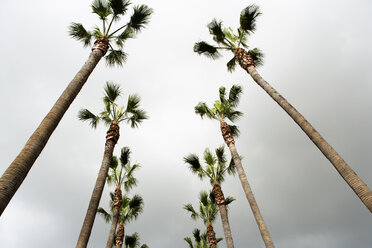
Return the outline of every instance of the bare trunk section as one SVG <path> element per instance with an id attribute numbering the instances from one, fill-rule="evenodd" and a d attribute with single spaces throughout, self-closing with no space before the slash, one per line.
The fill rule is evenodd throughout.
<path id="1" fill-rule="evenodd" d="M 78 94 L 97 64 L 104 55 L 105 54 L 100 47 L 93 47 L 92 51 L 88 59 L 63 92 L 54 105 L 31 136 L 21 151 L 0 178 L 0 216 L 1 216 L 6 207 L 26 177 L 37 158 L 40 154 L 65 113 Z"/>
<path id="2" fill-rule="evenodd" d="M 234 246 L 231 231 L 228 217 L 227 208 L 225 204 L 225 200 L 223 192 L 218 182 L 215 182 L 213 186 L 213 192 L 215 196 L 216 200 L 216 202 L 218 205 L 222 223 L 225 237 L 226 245 L 227 243 L 227 248 L 234 248 Z"/>
<path id="3" fill-rule="evenodd" d="M 123 222 L 120 222 L 117 232 L 116 239 L 116 248 L 122 248 L 123 243 L 124 239 L 125 231 Z"/>
<path id="4" fill-rule="evenodd" d="M 217 242 L 215 234 L 213 227 L 209 221 L 207 224 L 207 234 L 208 240 L 210 247 L 211 248 L 217 248 Z"/>
<path id="5" fill-rule="evenodd" d="M 317 131 L 294 107 L 270 85 L 259 75 L 254 66 L 254 64 L 248 53 L 239 47 L 236 52 L 239 63 L 244 70 L 249 73 L 256 83 L 267 92 L 272 99 L 277 102 L 300 127 L 331 163 L 364 204 L 372 214 L 372 192 L 368 187 L 351 168 L 333 148 L 322 137 Z"/>
<path id="6" fill-rule="evenodd" d="M 112 248 L 114 244 L 115 238 L 115 233 L 119 218 L 119 215 L 122 203 L 122 193 L 120 187 L 120 185 L 117 185 L 115 191 L 114 199 L 113 204 L 114 210 L 113 214 L 113 218 L 109 234 L 108 239 L 106 246 L 106 248 Z"/>
<path id="7" fill-rule="evenodd" d="M 119 127 L 117 123 L 112 123 L 107 133 L 104 154 L 102 163 L 92 194 L 87 211 L 81 231 L 78 240 L 76 248 L 83 248 L 87 247 L 87 246 L 91 232 L 95 218 L 99 204 L 105 184 L 109 168 L 112 158 L 115 145 L 119 137 Z"/>
<path id="8" fill-rule="evenodd" d="M 262 237 L 267 248 L 273 248 L 274 245 L 259 209 L 256 201 L 248 181 L 242 165 L 240 157 L 236 149 L 234 139 L 232 135 L 229 127 L 225 121 L 221 119 L 220 124 L 221 132 L 225 142 L 229 148 L 238 173 L 239 178 L 247 199 L 251 207 L 254 216 Z"/>

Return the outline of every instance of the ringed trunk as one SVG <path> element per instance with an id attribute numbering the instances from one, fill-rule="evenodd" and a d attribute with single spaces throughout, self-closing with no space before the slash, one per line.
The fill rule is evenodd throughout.
<path id="1" fill-rule="evenodd" d="M 119 137 L 119 127 L 117 122 L 113 122 L 107 132 L 106 138 L 105 149 L 102 163 L 92 194 L 87 211 L 81 231 L 78 240 L 76 248 L 83 248 L 87 247 L 87 246 L 97 211 L 102 194 L 104 187 L 110 164 L 112 159 L 113 151 Z"/>
<path id="2" fill-rule="evenodd" d="M 210 247 L 211 248 L 217 248 L 217 242 L 215 234 L 213 227 L 210 222 L 207 222 L 207 234 L 208 240 Z"/>
<path id="3" fill-rule="evenodd" d="M 120 187 L 120 185 L 117 185 L 115 191 L 114 195 L 113 208 L 114 206 L 113 218 L 109 234 L 108 239 L 106 246 L 106 248 L 112 248 L 114 244 L 115 238 L 115 233 L 119 218 L 119 215 L 122 203 L 122 193 Z"/>
<path id="4" fill-rule="evenodd" d="M 239 178 L 245 194 L 253 213 L 255 219 L 266 247 L 269 248 L 273 248 L 274 245 L 268 230 L 265 224 L 250 186 L 247 179 L 245 172 L 242 165 L 240 157 L 236 149 L 234 139 L 232 135 L 229 127 L 225 121 L 221 120 L 220 121 L 222 135 L 229 149 L 238 173 Z"/>
<path id="5" fill-rule="evenodd" d="M 227 243 L 227 248 L 234 248 L 234 247 L 230 226 L 228 216 L 227 209 L 223 192 L 218 182 L 216 181 L 215 180 L 213 187 L 213 192 L 215 196 L 217 205 L 218 205 L 222 223 L 225 237 L 226 245 Z"/>
<path id="6" fill-rule="evenodd" d="M 311 140 L 331 163 L 368 209 L 372 214 L 372 192 L 368 187 L 342 158 L 304 117 L 282 96 L 257 73 L 254 63 L 248 52 L 241 48 L 236 49 L 236 56 L 241 67 L 249 74 L 260 87 L 266 91 L 273 100 L 277 102 L 300 127 Z"/>
<path id="7" fill-rule="evenodd" d="M 101 39 L 96 41 L 91 53 L 83 66 L 75 76 L 53 106 L 26 143 L 21 151 L 0 178 L 0 216 L 1 216 L 6 207 L 26 177 L 37 158 L 40 154 L 65 113 L 82 88 L 85 83 L 97 64 L 105 54 L 108 48 L 108 40 Z"/>
<path id="8" fill-rule="evenodd" d="M 119 224 L 116 236 L 116 248 L 122 248 L 122 246 L 123 244 L 125 231 L 123 222 L 119 222 L 121 223 Z"/>

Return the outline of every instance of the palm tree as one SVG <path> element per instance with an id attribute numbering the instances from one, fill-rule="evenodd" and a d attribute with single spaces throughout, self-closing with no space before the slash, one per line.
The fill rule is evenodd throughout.
<path id="1" fill-rule="evenodd" d="M 247 199 L 251 207 L 254 216 L 259 228 L 262 237 L 267 248 L 268 247 L 274 247 L 271 237 L 265 224 L 250 186 L 243 168 L 240 157 L 235 146 L 234 136 L 238 136 L 239 132 L 237 127 L 233 125 L 228 125 L 225 121 L 226 118 L 233 122 L 237 120 L 243 113 L 235 109 L 239 102 L 239 98 L 242 92 L 242 87 L 234 84 L 231 88 L 227 99 L 225 87 L 219 87 L 219 100 L 215 101 L 214 108 L 210 109 L 205 102 L 200 102 L 195 108 L 195 113 L 199 114 L 203 119 L 204 115 L 208 118 L 218 120 L 220 123 L 220 127 L 223 138 L 229 149 L 238 173 L 239 177 L 241 183 Z"/>
<path id="2" fill-rule="evenodd" d="M 92 50 L 86 62 L 67 87 L 26 143 L 21 151 L 0 178 L 0 216 L 26 177 L 37 158 L 40 154 L 65 113 L 87 80 L 89 76 L 102 57 L 109 51 L 109 53 L 106 57 L 106 61 L 109 66 L 118 65 L 122 65 L 126 58 L 126 54 L 122 50 L 125 41 L 130 38 L 134 38 L 136 33 L 140 31 L 148 23 L 153 10 L 145 5 L 135 6 L 129 21 L 112 32 L 112 23 L 119 21 L 121 16 L 125 15 L 130 4 L 129 0 L 95 0 L 91 5 L 93 13 L 97 14 L 102 21 L 103 29 L 97 27 L 92 31 L 88 31 L 79 23 L 72 23 L 69 28 L 70 36 L 83 42 L 84 46 L 88 46 L 94 38 L 95 40 Z M 114 42 L 118 46 L 118 50 L 113 48 Z M 109 22 L 109 27 L 105 27 Z"/>
<path id="3" fill-rule="evenodd" d="M 221 146 L 215 150 L 216 156 L 213 155 L 209 150 L 210 149 L 205 149 L 204 154 L 204 160 L 206 164 L 204 167 L 200 164 L 199 157 L 194 154 L 189 154 L 188 156 L 184 157 L 184 161 L 189 165 L 189 167 L 193 173 L 198 175 L 200 179 L 208 177 L 213 188 L 213 192 L 216 199 L 217 206 L 218 205 L 226 241 L 228 248 L 233 248 L 234 246 L 229 222 L 228 218 L 227 209 L 225 203 L 225 198 L 222 190 L 220 185 L 225 179 L 226 172 L 230 174 L 235 174 L 235 166 L 232 162 L 228 167 L 226 164 L 227 161 L 224 152 L 224 148 L 225 147 Z"/>
<path id="4" fill-rule="evenodd" d="M 133 233 L 135 234 L 130 235 L 126 235 L 125 238 L 124 244 L 124 248 L 149 248 L 147 244 L 143 244 L 141 246 L 139 240 L 140 240 L 139 236 L 137 232 Z"/>
<path id="5" fill-rule="evenodd" d="M 231 51 L 234 55 L 232 59 L 227 63 L 227 68 L 230 72 L 234 70 L 237 62 L 254 80 L 261 88 L 263 88 L 270 97 L 277 102 L 300 127 L 331 163 L 343 178 L 353 190 L 368 209 L 372 212 L 372 192 L 368 187 L 342 158 L 317 131 L 289 102 L 261 77 L 255 68 L 263 64 L 263 54 L 259 49 L 255 48 L 250 50 L 246 43 L 248 36 L 252 34 L 256 29 L 256 20 L 261 14 L 258 6 L 254 5 L 249 5 L 240 13 L 240 26 L 237 30 L 237 34 L 234 34 L 232 28 L 222 28 L 222 21 L 213 20 L 208 26 L 209 31 L 218 46 L 213 46 L 204 41 L 195 43 L 194 47 L 194 51 L 199 54 L 203 54 L 213 59 L 217 58 L 221 55 L 218 51 L 222 50 Z"/>
<path id="6" fill-rule="evenodd" d="M 86 247 L 88 242 L 101 196 L 104 188 L 105 182 L 111 162 L 114 148 L 119 138 L 119 123 L 125 121 L 130 124 L 132 128 L 137 127 L 143 120 L 148 118 L 144 110 L 139 109 L 140 97 L 137 95 L 129 95 L 126 110 L 123 106 L 119 107 L 116 103 L 121 94 L 121 91 L 119 85 L 107 82 L 104 89 L 105 93 L 103 100 L 106 109 L 98 115 L 95 115 L 87 109 L 80 110 L 78 116 L 81 121 L 88 121 L 93 128 L 96 128 L 99 122 L 103 121 L 106 125 L 110 125 L 109 130 L 107 131 L 104 154 L 100 170 L 96 181 L 83 225 L 78 240 L 77 247 Z"/>
<path id="7" fill-rule="evenodd" d="M 191 218 L 195 220 L 200 218 L 206 226 L 207 230 L 208 241 L 211 248 L 217 248 L 217 241 L 215 233 L 212 224 L 215 220 L 217 216 L 218 208 L 212 191 L 209 195 L 206 191 L 201 191 L 199 197 L 199 212 L 196 211 L 192 205 L 193 204 L 188 204 L 184 205 L 184 209 L 191 213 Z M 228 197 L 230 198 L 226 198 L 226 206 L 235 199 Z"/>
<path id="8" fill-rule="evenodd" d="M 197 227 L 193 231 L 193 238 L 195 245 L 193 243 L 192 239 L 189 237 L 185 237 L 184 240 L 188 243 L 189 247 L 190 248 L 210 248 L 207 238 L 207 234 L 206 232 L 202 233 L 200 231 Z M 221 241 L 223 239 L 221 238 L 217 238 L 217 243 Z"/>
<path id="9" fill-rule="evenodd" d="M 115 184 L 114 198 L 112 202 L 113 211 L 113 215 L 112 222 L 106 246 L 107 248 L 111 248 L 114 244 L 116 227 L 117 227 L 122 201 L 122 194 L 121 187 L 124 186 L 125 191 L 128 192 L 133 186 L 137 185 L 137 179 L 133 175 L 135 170 L 141 166 L 138 164 L 131 165 L 129 160 L 130 156 L 130 150 L 127 146 L 121 149 L 120 161 L 120 165 L 115 155 L 112 160 L 107 178 L 108 184 Z"/>

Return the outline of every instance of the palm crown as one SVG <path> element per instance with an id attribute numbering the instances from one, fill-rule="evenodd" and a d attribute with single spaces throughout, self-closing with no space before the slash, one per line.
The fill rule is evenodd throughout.
<path id="1" fill-rule="evenodd" d="M 107 177 L 107 182 L 110 184 L 114 184 L 120 187 L 124 184 L 124 189 L 128 192 L 132 187 L 137 185 L 137 180 L 133 175 L 134 171 L 140 167 L 140 165 L 138 164 L 131 165 L 130 160 L 130 149 L 127 147 L 125 147 L 121 149 L 121 154 L 119 160 L 118 160 L 116 156 L 113 156 L 112 161 L 110 165 L 110 171 Z"/>
<path id="2" fill-rule="evenodd" d="M 140 241 L 139 234 L 136 232 L 131 235 L 127 235 L 125 236 L 124 247 L 127 248 L 148 248 L 147 244 L 142 244 L 140 247 Z"/>
<path id="3" fill-rule="evenodd" d="M 102 120 L 106 125 L 110 125 L 112 123 L 119 123 L 123 121 L 129 122 L 132 128 L 136 127 L 144 120 L 148 118 L 148 117 L 145 111 L 139 108 L 140 98 L 137 94 L 129 95 L 126 108 L 124 110 L 124 106 L 119 107 L 116 103 L 121 94 L 120 86 L 109 82 L 107 82 L 104 89 L 105 93 L 103 100 L 105 106 L 105 110 L 98 115 L 95 115 L 87 109 L 80 110 L 78 114 L 78 118 L 83 121 L 89 121 L 90 125 L 94 128 L 96 128 L 98 123 Z"/>
<path id="4" fill-rule="evenodd" d="M 229 174 L 235 174 L 235 165 L 232 159 L 228 167 L 226 157 L 224 153 L 224 146 L 220 146 L 219 148 L 215 149 L 215 155 L 212 154 L 209 149 L 205 149 L 203 156 L 205 164 L 204 169 L 201 164 L 197 155 L 193 154 L 189 154 L 188 156 L 184 157 L 184 161 L 188 164 L 190 169 L 193 173 L 198 175 L 200 179 L 207 177 L 209 178 L 212 185 L 216 182 L 220 183 L 225 180 L 226 171 Z"/>
<path id="5" fill-rule="evenodd" d="M 249 49 L 247 42 L 249 35 L 253 34 L 256 29 L 256 18 L 262 14 L 257 6 L 253 4 L 243 9 L 240 15 L 240 26 L 237 30 L 237 33 L 235 34 L 232 28 L 224 28 L 222 25 L 222 21 L 218 21 L 214 18 L 207 26 L 211 35 L 213 36 L 213 40 L 217 43 L 217 46 L 211 45 L 204 41 L 199 42 L 195 43 L 194 48 L 194 52 L 199 54 L 203 54 L 210 58 L 215 59 L 221 56 L 219 50 L 226 50 L 231 51 L 235 56 L 227 63 L 227 67 L 230 72 L 234 70 L 237 62 L 235 54 L 237 49 L 241 46 L 247 49 Z M 259 49 L 255 48 L 254 49 L 248 50 L 248 52 L 254 62 L 255 66 L 259 66 L 263 64 L 263 53 Z"/>
<path id="6" fill-rule="evenodd" d="M 70 36 L 82 42 L 85 47 L 91 44 L 93 37 L 97 40 L 102 38 L 108 40 L 109 53 L 106 57 L 106 63 L 111 66 L 115 65 L 122 66 L 123 62 L 125 62 L 127 56 L 123 49 L 124 44 L 127 39 L 134 38 L 136 33 L 140 31 L 149 21 L 153 11 L 152 9 L 145 5 L 133 6 L 133 13 L 125 25 L 119 25 L 119 28 L 112 30 L 112 24 L 119 21 L 127 12 L 128 8 L 131 4 L 129 0 L 94 0 L 91 6 L 93 13 L 97 14 L 102 21 L 102 28 L 95 26 L 92 31 L 87 31 L 82 24 L 73 22 L 69 27 L 69 32 Z M 116 50 L 113 44 L 116 44 L 117 48 Z"/>
<path id="7" fill-rule="evenodd" d="M 203 119 L 205 116 L 210 119 L 222 120 L 226 118 L 233 122 L 243 115 L 243 113 L 235 109 L 238 105 L 240 96 L 242 92 L 242 87 L 238 85 L 233 85 L 230 90 L 227 97 L 227 95 L 225 87 L 219 87 L 219 100 L 216 100 L 213 108 L 209 108 L 205 102 L 200 102 L 195 108 L 195 113 L 200 115 Z M 237 127 L 233 125 L 229 125 L 230 128 L 233 135 L 235 136 L 239 135 L 239 131 Z"/>
<path id="8" fill-rule="evenodd" d="M 210 248 L 210 246 L 207 239 L 207 232 L 201 233 L 199 229 L 195 228 L 192 233 L 193 233 L 193 239 L 195 243 L 195 246 L 193 243 L 192 239 L 189 237 L 185 237 L 184 240 L 188 243 L 189 247 L 190 248 Z M 217 238 L 217 242 L 219 242 L 223 239 L 221 238 Z"/>

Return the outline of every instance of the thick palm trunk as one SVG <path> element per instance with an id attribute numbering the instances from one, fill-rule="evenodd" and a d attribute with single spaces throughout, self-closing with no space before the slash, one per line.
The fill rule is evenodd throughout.
<path id="1" fill-rule="evenodd" d="M 116 241 L 116 248 L 122 248 L 122 247 L 124 240 L 125 231 L 123 222 L 120 222 L 120 223 L 117 230 Z"/>
<path id="2" fill-rule="evenodd" d="M 209 221 L 207 224 L 207 234 L 208 240 L 210 247 L 211 248 L 217 248 L 217 242 L 215 234 L 213 227 Z"/>
<path id="3" fill-rule="evenodd" d="M 215 196 L 217 205 L 218 205 L 222 223 L 225 237 L 226 245 L 227 243 L 227 248 L 234 248 L 233 240 L 232 238 L 230 226 L 228 216 L 227 209 L 223 192 L 218 182 L 214 182 L 213 188 L 213 192 Z"/>
<path id="4" fill-rule="evenodd" d="M 122 193 L 120 187 L 120 185 L 117 185 L 115 191 L 113 205 L 114 209 L 113 213 L 113 217 L 111 226 L 109 234 L 108 239 L 106 246 L 106 248 L 112 248 L 114 244 L 115 238 L 115 233 L 119 218 L 119 215 L 122 203 Z"/>
<path id="5" fill-rule="evenodd" d="M 106 52 L 102 47 L 109 46 L 101 40 L 100 42 L 96 42 L 89 57 L 86 62 L 67 87 L 35 131 L 31 136 L 21 151 L 0 178 L 0 216 L 24 180 L 35 161 L 46 145 L 50 137 L 71 104 L 78 94 L 97 64 Z"/>
<path id="6" fill-rule="evenodd" d="M 247 179 L 245 172 L 242 165 L 240 157 L 236 149 L 234 140 L 229 127 L 222 119 L 220 122 L 222 135 L 230 151 L 242 186 L 247 199 L 249 203 L 253 213 L 255 219 L 266 247 L 269 248 L 273 248 L 274 245 L 268 230 L 265 224 L 252 191 Z"/>
<path id="7" fill-rule="evenodd" d="M 372 192 L 368 187 L 351 168 L 333 148 L 322 137 L 317 131 L 294 107 L 272 87 L 260 76 L 256 70 L 253 62 L 249 55 L 245 50 L 238 48 L 236 54 L 239 63 L 244 70 L 249 73 L 256 83 L 268 93 L 270 97 L 276 101 L 300 127 L 319 149 L 332 164 L 343 178 L 353 190 L 368 209 L 372 212 Z"/>
<path id="8" fill-rule="evenodd" d="M 92 194 L 87 211 L 81 231 L 79 237 L 76 248 L 83 248 L 87 247 L 87 246 L 97 211 L 102 194 L 104 187 L 109 168 L 112 158 L 114 148 L 116 143 L 119 138 L 119 128 L 118 123 L 112 123 L 107 133 L 104 154 L 102 163 Z"/>

